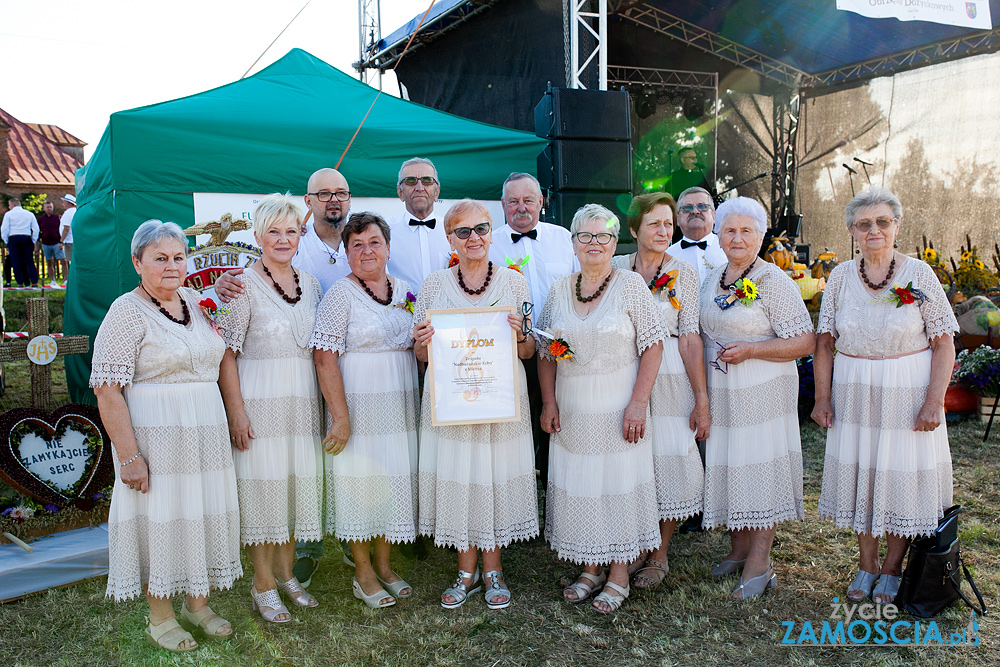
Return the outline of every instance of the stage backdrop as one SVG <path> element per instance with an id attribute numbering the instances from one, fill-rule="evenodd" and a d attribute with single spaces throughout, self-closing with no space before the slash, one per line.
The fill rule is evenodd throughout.
<path id="1" fill-rule="evenodd" d="M 79 209 L 74 222 L 75 250 L 65 308 L 64 331 L 93 336 L 112 301 L 137 284 L 128 249 L 135 229 L 147 218 L 175 221 L 184 228 L 195 223 L 192 192 L 301 193 L 310 174 L 318 168 L 334 166 L 378 92 L 297 48 L 280 60 L 251 77 L 189 97 L 114 114 L 90 161 L 76 173 Z M 433 159 L 439 173 L 443 198 L 499 199 L 501 183 L 511 171 L 536 171 L 536 157 L 546 143 L 530 134 L 468 120 L 382 94 L 341 165 L 354 197 L 393 197 L 400 163 L 416 155 Z M 74 401 L 94 402 L 88 387 L 90 354 L 66 361 L 70 393 Z"/>

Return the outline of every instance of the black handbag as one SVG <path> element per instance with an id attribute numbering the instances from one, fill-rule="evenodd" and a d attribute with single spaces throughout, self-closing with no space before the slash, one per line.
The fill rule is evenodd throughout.
<path id="1" fill-rule="evenodd" d="M 895 605 L 918 617 L 926 618 L 934 616 L 960 598 L 971 608 L 982 615 L 986 615 L 986 606 L 961 556 L 958 538 L 958 516 L 963 509 L 959 504 L 946 510 L 934 534 L 910 542 L 906 566 L 903 572 L 899 590 L 894 601 Z M 961 586 L 963 575 L 968 582 L 979 603 L 979 608 L 962 592 Z"/>

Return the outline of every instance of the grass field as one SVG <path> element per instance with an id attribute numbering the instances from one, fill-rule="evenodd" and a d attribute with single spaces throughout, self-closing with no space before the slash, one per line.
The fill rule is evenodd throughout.
<path id="1" fill-rule="evenodd" d="M 144 600 L 115 605 L 105 599 L 103 578 L 0 605 L 0 665 L 479 665 L 490 667 L 521 665 L 698 665 L 1000 665 L 1000 625 L 993 615 L 978 619 L 980 647 L 882 646 L 835 647 L 781 646 L 785 621 L 796 621 L 796 633 L 806 619 L 817 628 L 830 616 L 833 597 L 841 599 L 856 567 L 854 536 L 816 518 L 822 470 L 823 434 L 811 422 L 802 424 L 807 520 L 780 525 L 773 555 L 780 586 L 757 601 L 731 602 L 727 596 L 737 579 L 713 580 L 708 570 L 727 552 L 728 539 L 722 531 L 676 536 L 670 548 L 670 572 L 661 588 L 635 592 L 618 613 L 608 618 L 561 600 L 561 589 L 575 578 L 579 568 L 557 560 L 541 538 L 510 547 L 504 554 L 505 572 L 515 600 L 510 609 L 489 612 L 478 593 L 457 611 L 442 610 L 437 598 L 456 573 L 454 552 L 432 548 L 426 561 L 411 561 L 394 554 L 395 570 L 414 586 L 414 597 L 382 612 L 369 610 L 351 596 L 351 571 L 341 561 L 339 548 L 332 539 L 310 590 L 320 599 L 320 608 L 294 613 L 294 620 L 281 628 L 264 624 L 250 608 L 248 575 L 231 590 L 213 594 L 212 606 L 234 624 L 235 636 L 230 642 L 207 644 L 194 653 L 176 656 L 147 646 L 143 640 Z M 1000 580 L 1000 429 L 984 444 L 981 423 L 969 420 L 950 425 L 956 501 L 965 506 L 960 533 L 965 557 L 989 606 L 996 603 Z M 961 630 L 970 622 L 970 610 L 955 605 L 935 619 L 943 634 Z M 24 393 L 15 365 L 8 365 L 8 390 L 0 409 L 10 409 Z"/>

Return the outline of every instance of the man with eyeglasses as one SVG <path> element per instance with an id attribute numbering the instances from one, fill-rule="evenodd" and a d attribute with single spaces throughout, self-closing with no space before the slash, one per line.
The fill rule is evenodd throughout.
<path id="1" fill-rule="evenodd" d="M 393 246 L 387 265 L 387 270 L 389 274 L 407 281 L 415 293 L 419 291 L 425 278 L 432 272 L 447 268 L 450 255 L 450 246 L 443 227 L 443 220 L 435 217 L 434 206 L 440 193 L 440 185 L 436 168 L 429 159 L 416 157 L 406 161 L 401 165 L 397 182 L 397 194 L 405 205 L 405 213 L 388 220 Z"/>
<path id="2" fill-rule="evenodd" d="M 677 200 L 678 219 L 677 224 L 683 234 L 682 239 L 668 248 L 667 252 L 670 256 L 677 257 L 693 265 L 698 272 L 700 282 L 704 281 L 709 272 L 716 267 L 726 263 L 727 259 L 720 246 L 717 235 L 713 231 L 715 216 L 715 208 L 711 194 L 703 187 L 692 187 L 681 192 Z"/>
<path id="3" fill-rule="evenodd" d="M 319 281 L 324 293 L 338 280 L 347 276 L 350 272 L 346 254 L 342 252 L 340 229 L 350 213 L 351 196 L 346 178 L 334 168 L 323 168 L 310 175 L 304 200 L 311 213 L 292 265 L 313 274 Z"/>
<path id="4" fill-rule="evenodd" d="M 534 310 L 540 312 L 553 282 L 559 277 L 579 270 L 579 264 L 574 252 L 569 231 L 561 226 L 539 221 L 542 208 L 542 193 L 537 179 L 529 173 L 514 172 L 503 183 L 501 200 L 507 224 L 494 230 L 489 255 L 494 264 L 506 266 L 511 262 L 518 265 L 529 284 Z M 537 356 L 522 361 L 526 373 L 536 465 L 543 483 L 547 481 L 548 459 L 548 435 L 541 429 L 540 422 L 542 402 L 537 373 Z"/>

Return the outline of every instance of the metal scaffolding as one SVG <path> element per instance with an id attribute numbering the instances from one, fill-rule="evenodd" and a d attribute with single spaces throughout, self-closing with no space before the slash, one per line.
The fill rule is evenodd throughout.
<path id="1" fill-rule="evenodd" d="M 571 79 L 570 88 L 588 88 L 589 78 L 587 72 L 596 57 L 597 67 L 598 90 L 607 90 L 608 80 L 607 47 L 607 0 L 571 0 L 569 21 L 570 27 Z"/>
<path id="2" fill-rule="evenodd" d="M 381 40 L 381 23 L 380 0 L 358 0 L 359 24 L 359 56 L 358 65 L 364 64 L 374 52 Z M 359 73 L 359 78 L 362 82 L 382 90 L 382 69 L 355 65 Z"/>

